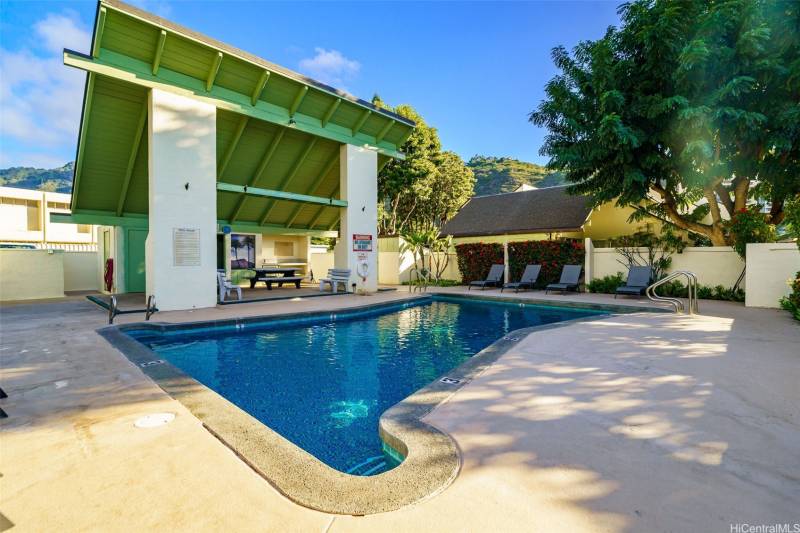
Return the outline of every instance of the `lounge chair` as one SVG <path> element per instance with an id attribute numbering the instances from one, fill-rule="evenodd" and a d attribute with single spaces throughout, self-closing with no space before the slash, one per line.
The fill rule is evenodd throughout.
<path id="1" fill-rule="evenodd" d="M 541 265 L 527 265 L 521 277 L 519 282 L 513 282 L 505 284 L 501 289 L 501 293 L 505 288 L 514 289 L 516 293 L 521 289 L 533 289 L 541 270 Z"/>
<path id="2" fill-rule="evenodd" d="M 320 292 L 324 291 L 326 283 L 330 285 L 333 293 L 338 292 L 338 287 L 340 283 L 346 292 L 348 292 L 348 287 L 351 271 L 348 269 L 329 269 L 327 276 L 328 277 L 319 279 L 320 285 Z"/>
<path id="3" fill-rule="evenodd" d="M 233 284 L 232 281 L 225 278 L 225 272 L 218 272 L 217 275 L 218 280 L 219 296 L 219 301 L 224 302 L 226 297 L 230 297 L 232 291 L 236 291 L 238 300 L 242 301 L 242 291 L 241 287 Z"/>
<path id="4" fill-rule="evenodd" d="M 551 290 L 557 290 L 562 292 L 579 290 L 580 279 L 582 271 L 582 265 L 565 265 L 562 270 L 561 276 L 558 283 L 552 283 L 547 285 L 545 290 L 546 294 Z"/>
<path id="5" fill-rule="evenodd" d="M 495 264 L 491 266 L 488 276 L 485 280 L 478 280 L 470 282 L 468 290 L 471 290 L 471 286 L 479 286 L 482 290 L 487 286 L 501 287 L 503 282 L 504 269 L 504 265 L 500 264 Z"/>
<path id="6" fill-rule="evenodd" d="M 652 274 L 652 270 L 650 266 L 632 266 L 629 270 L 626 283 L 615 290 L 615 300 L 618 295 L 633 295 L 640 296 L 644 294 L 651 281 Z"/>

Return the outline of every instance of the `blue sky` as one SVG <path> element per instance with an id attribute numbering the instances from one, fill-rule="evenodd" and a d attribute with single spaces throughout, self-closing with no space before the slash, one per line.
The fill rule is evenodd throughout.
<path id="1" fill-rule="evenodd" d="M 527 114 L 540 103 L 545 83 L 556 73 L 550 58 L 550 49 L 559 44 L 571 47 L 581 40 L 600 38 L 608 26 L 618 24 L 617 2 L 404 2 L 306 3 L 139 0 L 136 5 L 225 42 L 368 99 L 376 92 L 391 105 L 407 103 L 416 107 L 429 124 L 438 127 L 444 148 L 455 151 L 466 160 L 475 154 L 513 157 L 542 164 L 547 161 L 538 154 L 545 132 L 527 122 Z M 18 166 L 56 167 L 74 158 L 83 87 L 84 74 L 61 65 L 61 48 L 68 47 L 87 53 L 95 11 L 95 2 L 27 2 L 3 0 L 0 4 L 0 167 Z"/>

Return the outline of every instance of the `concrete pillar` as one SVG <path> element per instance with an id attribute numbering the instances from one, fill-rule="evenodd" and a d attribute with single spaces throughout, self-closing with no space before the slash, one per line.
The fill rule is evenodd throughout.
<path id="1" fill-rule="evenodd" d="M 504 237 L 503 245 L 504 263 L 504 283 L 510 283 L 510 268 L 508 248 L 508 238 Z"/>
<path id="2" fill-rule="evenodd" d="M 355 282 L 358 291 L 374 292 L 378 289 L 377 238 L 377 151 L 346 144 L 340 147 L 340 197 L 348 202 L 348 207 L 340 209 L 340 236 L 334 250 L 335 268 L 350 269 L 351 273 L 348 291 Z M 370 236 L 372 240 L 371 250 L 354 251 L 354 235 Z"/>
<path id="3" fill-rule="evenodd" d="M 224 255 L 224 263 L 225 273 L 226 279 L 231 279 L 231 233 L 225 233 L 223 239 Z"/>
<path id="4" fill-rule="evenodd" d="M 148 134 L 149 170 L 149 229 L 146 245 L 146 275 L 147 295 L 154 295 L 159 310 L 175 310 L 210 307 L 216 303 L 216 108 L 211 105 L 171 93 L 153 89 L 149 96 Z"/>
<path id="5" fill-rule="evenodd" d="M 594 279 L 594 247 L 591 238 L 586 237 L 585 240 L 585 255 L 584 278 L 586 285 Z"/>

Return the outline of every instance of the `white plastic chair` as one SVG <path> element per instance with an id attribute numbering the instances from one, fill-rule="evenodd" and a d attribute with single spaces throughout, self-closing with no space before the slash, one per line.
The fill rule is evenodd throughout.
<path id="1" fill-rule="evenodd" d="M 218 279 L 219 295 L 219 301 L 224 302 L 226 297 L 230 297 L 232 289 L 236 291 L 238 300 L 241 301 L 242 299 L 242 292 L 241 287 L 233 284 L 231 280 L 226 279 L 224 272 L 218 272 L 217 275 Z"/>

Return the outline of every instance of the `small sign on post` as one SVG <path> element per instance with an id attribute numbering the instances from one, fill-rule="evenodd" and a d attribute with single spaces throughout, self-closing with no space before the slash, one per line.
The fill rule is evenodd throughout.
<path id="1" fill-rule="evenodd" d="M 373 251 L 373 239 L 372 235 L 366 234 L 353 234 L 353 251 L 360 252 L 369 252 Z"/>

